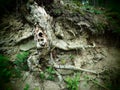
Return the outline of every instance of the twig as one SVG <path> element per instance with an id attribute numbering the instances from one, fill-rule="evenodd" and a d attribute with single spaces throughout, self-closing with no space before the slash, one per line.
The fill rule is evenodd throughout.
<path id="1" fill-rule="evenodd" d="M 99 74 L 97 72 L 90 70 L 79 68 L 76 67 L 71 65 L 54 65 L 54 68 L 60 69 L 64 69 L 77 70 L 87 72 L 95 74 Z"/>

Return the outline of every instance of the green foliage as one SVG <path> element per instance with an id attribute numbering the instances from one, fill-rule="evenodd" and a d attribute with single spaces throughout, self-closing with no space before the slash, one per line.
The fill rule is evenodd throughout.
<path id="1" fill-rule="evenodd" d="M 0 55 L 0 81 L 4 82 L 8 82 L 10 78 L 12 75 L 12 67 L 8 58 L 2 55 Z"/>
<path id="2" fill-rule="evenodd" d="M 28 71 L 27 70 L 29 69 L 27 64 L 27 60 L 29 53 L 30 52 L 20 52 L 20 53 L 16 55 L 16 60 L 14 62 L 15 66 L 16 65 L 14 69 L 15 75 L 14 73 L 15 77 L 21 77 L 21 74 L 22 70 Z"/>
<path id="3" fill-rule="evenodd" d="M 26 84 L 24 88 L 24 90 L 29 90 L 30 87 L 29 84 Z"/>
<path id="4" fill-rule="evenodd" d="M 66 60 L 65 59 L 61 59 L 63 60 L 60 60 L 62 65 L 65 65 L 66 64 Z"/>
<path id="5" fill-rule="evenodd" d="M 74 75 L 74 77 L 67 77 L 65 80 L 65 81 L 67 85 L 67 89 L 70 90 L 78 90 L 79 82 L 80 78 L 80 74 L 76 73 L 78 74 Z"/>
<path id="6" fill-rule="evenodd" d="M 55 76 L 55 69 L 54 71 L 53 67 L 48 67 L 46 70 L 46 71 L 48 75 L 47 79 L 50 80 L 54 80 L 55 78 L 54 74 Z"/>
<path id="7" fill-rule="evenodd" d="M 17 54 L 16 58 L 17 56 L 17 58 L 15 62 L 13 63 L 9 61 L 10 60 L 6 57 L 2 55 L 0 55 L 0 83 L 1 85 L 9 81 L 11 77 L 20 77 L 22 68 L 24 70 L 26 70 L 26 60 L 29 54 L 28 52 L 22 52 L 19 54 Z M 15 64 L 17 66 L 13 67 L 14 63 Z M 27 90 L 29 89 L 24 89 Z"/>
<path id="8" fill-rule="evenodd" d="M 29 53 L 30 52 L 20 52 L 20 53 L 16 55 L 16 59 L 14 63 L 20 70 L 24 70 L 27 71 L 28 69 L 27 60 Z"/>
<path id="9" fill-rule="evenodd" d="M 40 90 L 39 87 L 35 87 L 34 90 Z"/>
<path id="10" fill-rule="evenodd" d="M 53 67 L 49 67 L 44 71 L 46 72 L 40 72 L 40 75 L 39 76 L 42 81 L 45 80 L 45 79 L 54 81 L 55 77 L 55 69 L 54 71 Z"/>
<path id="11" fill-rule="evenodd" d="M 72 60 L 76 57 L 74 55 L 70 54 L 69 58 Z"/>
<path id="12" fill-rule="evenodd" d="M 72 0 L 72 4 L 68 4 L 65 6 L 65 9 L 72 11 L 72 12 L 80 13 L 81 15 L 85 15 L 86 14 L 86 12 L 92 13 L 91 14 L 103 14 L 104 12 L 98 8 L 96 8 L 96 7 L 89 5 L 89 3 L 87 3 L 87 1 L 85 1 L 85 4 L 83 6 L 79 0 Z M 75 3 L 73 4 L 73 3 Z M 74 5 L 74 4 L 76 4 Z"/>
<path id="13" fill-rule="evenodd" d="M 58 9 L 54 9 L 53 12 L 55 16 L 60 16 L 62 14 L 62 10 L 60 8 Z"/>
<path id="14" fill-rule="evenodd" d="M 102 14 L 104 13 L 100 10 L 95 8 L 95 7 L 88 5 L 83 5 L 82 7 L 81 5 L 81 10 L 82 10 L 95 14 Z"/>
<path id="15" fill-rule="evenodd" d="M 10 87 L 7 87 L 6 90 L 14 90 Z"/>

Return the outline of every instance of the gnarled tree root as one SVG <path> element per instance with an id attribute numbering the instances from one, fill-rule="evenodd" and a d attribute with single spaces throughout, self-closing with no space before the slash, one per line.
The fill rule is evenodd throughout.
<path id="1" fill-rule="evenodd" d="M 39 6 L 38 6 L 36 2 L 35 2 L 32 4 L 27 3 L 26 7 L 27 5 L 27 9 L 28 8 L 31 10 L 29 15 L 27 15 L 25 16 L 26 20 L 34 25 L 37 24 L 42 28 L 43 28 L 44 32 L 46 32 L 46 34 L 51 44 L 51 46 L 64 50 L 69 50 L 78 49 L 93 48 L 95 47 L 95 44 L 91 45 L 81 45 L 81 42 L 80 44 L 78 39 L 78 41 L 76 40 L 70 41 L 57 39 L 53 31 L 52 24 L 51 25 L 52 21 L 52 17 L 51 17 L 46 13 L 45 9 Z"/>

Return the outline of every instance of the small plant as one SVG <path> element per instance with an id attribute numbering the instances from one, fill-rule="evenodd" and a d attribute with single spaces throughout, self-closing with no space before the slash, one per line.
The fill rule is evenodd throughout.
<path id="1" fill-rule="evenodd" d="M 34 90 L 40 90 L 39 87 L 35 87 Z"/>
<path id="2" fill-rule="evenodd" d="M 40 76 L 39 74 L 41 80 L 43 81 L 46 77 L 45 78 L 45 73 L 44 72 L 40 72 Z"/>
<path id="3" fill-rule="evenodd" d="M 73 76 L 75 77 L 67 77 L 65 80 L 65 81 L 67 85 L 67 89 L 70 90 L 78 90 L 79 82 L 80 78 L 80 74 L 76 74 L 76 75 Z"/>
<path id="4" fill-rule="evenodd" d="M 73 60 L 75 56 L 71 54 L 70 54 L 69 58 L 72 60 Z"/>
<path id="5" fill-rule="evenodd" d="M 84 5 L 80 7 L 82 11 L 83 10 L 86 11 L 90 13 L 97 14 L 103 14 L 103 11 L 100 10 L 95 8 L 95 7 L 88 5 Z"/>
<path id="6" fill-rule="evenodd" d="M 55 69 L 54 71 L 53 67 L 49 67 L 44 71 L 46 72 L 40 72 L 39 76 L 42 81 L 45 80 L 45 79 L 54 81 L 55 77 Z"/>
<path id="7" fill-rule="evenodd" d="M 58 16 L 61 15 L 62 11 L 61 9 L 55 9 L 54 8 L 53 13 Z"/>
<path id="8" fill-rule="evenodd" d="M 27 61 L 27 57 L 28 59 L 29 52 L 20 52 L 20 53 L 16 55 L 16 59 L 14 63 L 20 70 L 26 70 L 24 71 L 28 70 Z"/>
<path id="9" fill-rule="evenodd" d="M 29 84 L 26 84 L 24 88 L 24 90 L 29 90 L 30 87 Z"/>
<path id="10" fill-rule="evenodd" d="M 46 71 L 48 75 L 47 79 L 50 80 L 54 80 L 55 78 L 54 74 L 55 76 L 55 69 L 54 71 L 53 67 L 48 67 L 46 70 Z"/>
<path id="11" fill-rule="evenodd" d="M 27 71 L 28 69 L 27 60 L 29 53 L 30 52 L 20 52 L 20 53 L 16 55 L 16 60 L 14 62 L 15 66 L 14 70 L 15 74 L 15 77 L 19 77 L 20 79 L 21 75 L 21 71 L 23 70 Z"/>

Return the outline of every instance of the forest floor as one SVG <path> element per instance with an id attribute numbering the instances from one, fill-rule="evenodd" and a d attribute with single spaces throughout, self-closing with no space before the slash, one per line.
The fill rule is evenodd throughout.
<path id="1" fill-rule="evenodd" d="M 120 49 L 116 47 L 118 42 L 120 41 L 115 41 L 114 37 L 112 37 L 108 35 L 103 34 L 99 35 L 92 35 L 86 31 L 82 31 L 77 39 L 79 39 L 81 44 L 86 45 L 90 45 L 94 43 L 96 47 L 94 47 L 72 50 L 67 51 L 56 48 L 52 49 L 51 53 L 45 56 L 46 60 L 40 62 L 42 73 L 40 72 L 32 72 L 28 70 L 26 71 L 22 71 L 22 77 L 20 78 L 11 78 L 11 81 L 8 83 L 6 85 L 7 90 L 120 90 L 120 85 L 119 87 L 120 81 L 119 79 L 120 73 L 119 74 L 120 68 Z M 33 27 L 25 21 L 19 15 L 12 13 L 8 15 L 7 14 L 2 17 L 1 19 L 0 44 L 0 53 L 10 58 L 10 61 L 14 62 L 16 59 L 16 55 L 24 51 L 28 51 L 30 54 L 36 51 L 36 44 L 32 35 L 32 33 Z M 56 27 L 61 26 L 64 31 L 66 29 L 73 30 L 77 28 L 68 26 L 67 28 L 68 23 L 67 21 L 63 22 L 66 23 L 63 25 L 59 25 L 61 24 L 58 20 L 62 20 L 58 18 L 57 20 L 56 18 Z M 52 58 L 56 64 L 66 66 L 69 68 L 61 68 L 63 69 L 53 67 L 50 63 Z M 65 40 L 70 39 L 72 39 L 70 35 L 66 32 L 65 32 L 67 36 L 64 37 Z M 72 68 L 68 66 L 72 66 L 76 67 L 76 68 Z M 82 68 L 83 70 L 75 69 L 77 68 Z M 71 32 L 73 37 L 74 37 L 73 32 Z M 26 39 L 25 36 L 29 36 Z M 60 82 L 60 77 L 62 78 Z M 88 71 L 84 71 L 86 70 L 90 70 Z"/>

